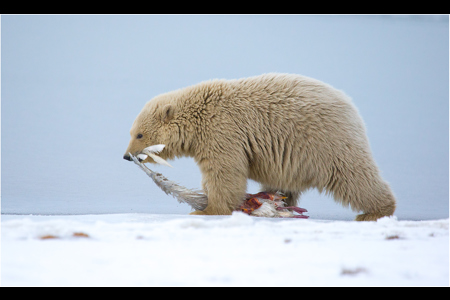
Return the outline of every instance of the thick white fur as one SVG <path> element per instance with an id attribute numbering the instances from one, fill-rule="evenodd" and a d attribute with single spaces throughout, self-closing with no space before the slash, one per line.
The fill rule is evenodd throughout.
<path id="1" fill-rule="evenodd" d="M 288 205 L 295 205 L 301 193 L 312 187 L 332 195 L 337 202 L 350 207 L 355 211 L 363 211 L 356 220 L 372 220 L 393 214 L 395 210 L 395 199 L 389 186 L 382 178 L 372 156 L 362 119 L 349 97 L 342 92 L 317 80 L 302 76 L 289 74 L 265 74 L 260 76 L 233 80 L 213 80 L 157 96 L 147 103 L 136 119 L 130 132 L 132 136 L 127 152 L 134 154 L 151 145 L 166 144 L 160 155 L 164 160 L 180 156 L 193 156 L 201 169 L 203 188 L 208 195 L 208 207 L 197 214 L 229 214 L 244 197 L 248 178 L 261 183 L 263 191 L 283 191 L 288 197 Z M 135 137 L 139 132 L 145 136 L 138 141 Z"/>

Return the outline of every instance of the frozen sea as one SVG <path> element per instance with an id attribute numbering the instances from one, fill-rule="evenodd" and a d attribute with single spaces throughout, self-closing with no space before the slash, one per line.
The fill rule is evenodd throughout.
<path id="1" fill-rule="evenodd" d="M 449 16 L 276 16 L 254 15 L 215 16 L 165 15 L 1 15 L 1 214 L 2 233 L 1 256 L 1 284 L 18 286 L 137 285 L 194 285 L 338 285 L 448 285 L 449 149 Z M 384 178 L 390 183 L 399 203 L 394 217 L 363 224 L 352 221 L 357 213 L 336 204 L 332 199 L 313 190 L 303 195 L 300 205 L 308 210 L 309 220 L 279 220 L 254 218 L 239 214 L 225 217 L 187 216 L 191 209 L 163 193 L 133 164 L 122 159 L 129 140 L 129 130 L 135 117 L 146 102 L 156 95 L 213 78 L 241 78 L 270 72 L 295 73 L 319 79 L 347 93 L 353 100 L 365 122 L 373 154 Z M 201 174 L 192 159 L 183 158 L 170 162 L 174 169 L 158 166 L 152 167 L 170 179 L 190 188 L 200 188 Z M 258 184 L 249 181 L 248 192 L 257 192 Z M 84 232 L 88 237 L 73 237 L 75 232 Z M 55 239 L 40 239 L 47 234 Z"/>
<path id="2" fill-rule="evenodd" d="M 2 286 L 253 286 L 449 286 L 449 241 L 448 220 L 411 221 L 399 221 L 394 217 L 381 219 L 376 222 L 332 221 L 263 218 L 251 217 L 242 213 L 235 213 L 231 216 L 219 216 L 213 217 L 159 214 L 133 214 L 50 216 L 2 216 Z"/>

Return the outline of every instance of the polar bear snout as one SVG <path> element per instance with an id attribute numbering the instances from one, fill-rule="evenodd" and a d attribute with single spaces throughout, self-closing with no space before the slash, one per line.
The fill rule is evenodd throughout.
<path id="1" fill-rule="evenodd" d="M 132 161 L 132 160 L 129 154 L 125 154 L 123 157 L 123 159 L 130 161 Z"/>

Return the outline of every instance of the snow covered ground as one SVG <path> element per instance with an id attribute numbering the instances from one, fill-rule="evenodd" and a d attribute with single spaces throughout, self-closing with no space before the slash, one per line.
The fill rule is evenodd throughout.
<path id="1" fill-rule="evenodd" d="M 333 221 L 292 219 L 273 219 L 250 217 L 242 213 L 236 213 L 231 216 L 208 216 L 132 214 L 46 216 L 2 215 L 1 274 L 1 286 L 449 286 L 449 219 L 422 221 L 400 221 L 395 217 L 382 219 L 376 222 Z"/>

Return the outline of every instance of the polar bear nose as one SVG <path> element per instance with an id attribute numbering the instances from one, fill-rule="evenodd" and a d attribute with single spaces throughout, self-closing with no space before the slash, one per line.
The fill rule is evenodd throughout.
<path id="1" fill-rule="evenodd" d="M 123 157 L 123 159 L 130 161 L 132 160 L 129 154 L 125 154 Z"/>

